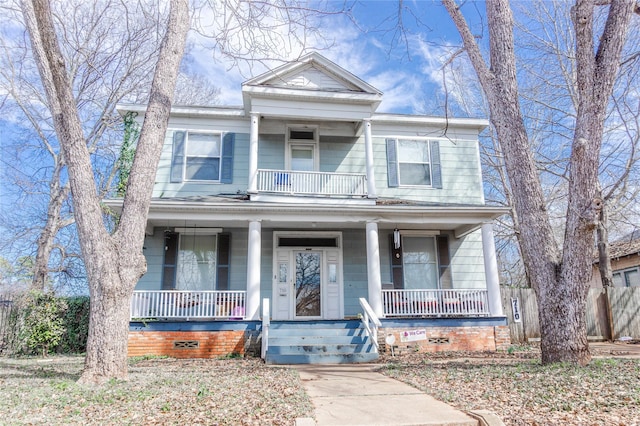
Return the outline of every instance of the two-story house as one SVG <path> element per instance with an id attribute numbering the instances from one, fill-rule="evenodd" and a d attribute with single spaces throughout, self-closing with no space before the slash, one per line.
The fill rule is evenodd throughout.
<path id="1" fill-rule="evenodd" d="M 505 209 L 484 205 L 478 135 L 488 124 L 486 120 L 376 113 L 383 93 L 317 53 L 313 53 L 243 83 L 243 105 L 239 107 L 173 106 L 148 218 L 145 250 L 149 270 L 137 285 L 132 302 L 129 354 L 167 354 L 180 357 L 213 356 L 255 349 L 260 341 L 267 362 L 344 362 L 373 359 L 379 348 L 399 347 L 420 350 L 494 350 L 508 346 L 508 330 L 501 305 L 492 223 Z M 120 112 L 133 111 L 144 117 L 144 106 L 121 105 Z M 334 334 L 344 329 L 351 347 Z M 116 210 L 122 200 L 106 200 Z"/>

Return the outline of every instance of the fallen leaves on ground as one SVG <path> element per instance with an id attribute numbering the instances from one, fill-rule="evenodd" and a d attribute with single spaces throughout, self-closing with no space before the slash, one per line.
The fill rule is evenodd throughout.
<path id="1" fill-rule="evenodd" d="M 83 365 L 83 357 L 57 357 L 50 359 L 0 359 L 0 376 L 2 380 L 2 397 L 0 401 L 0 424 L 65 425 L 185 425 L 293 425 L 296 417 L 313 417 L 313 408 L 301 385 L 297 371 L 279 367 L 266 367 L 260 359 L 187 360 L 165 359 L 150 359 L 132 363 L 127 381 L 112 381 L 101 387 L 80 386 L 76 382 Z"/>
<path id="2" fill-rule="evenodd" d="M 541 365 L 538 351 L 531 351 L 510 354 L 502 353 L 480 354 L 472 353 L 406 354 L 396 357 L 386 357 L 380 371 L 384 374 L 407 383 L 446 403 L 463 410 L 487 409 L 499 416 L 506 425 L 640 425 L 640 359 L 595 359 L 586 367 L 565 364 Z"/>

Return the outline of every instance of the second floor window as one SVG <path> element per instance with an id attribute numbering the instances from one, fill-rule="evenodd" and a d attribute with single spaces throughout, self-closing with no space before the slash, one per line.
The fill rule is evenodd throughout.
<path id="1" fill-rule="evenodd" d="M 412 139 L 400 139 L 391 138 L 386 139 L 388 167 L 387 167 L 389 187 L 408 186 L 420 186 L 436 188 L 442 188 L 442 179 L 440 157 L 440 142 L 436 140 Z"/>
<path id="2" fill-rule="evenodd" d="M 209 133 L 193 131 L 174 131 L 173 136 L 172 161 L 170 175 L 171 182 L 194 181 L 228 183 L 232 183 L 233 173 L 233 154 L 235 138 L 235 133 Z"/>
<path id="3" fill-rule="evenodd" d="M 187 133 L 185 166 L 184 169 L 184 178 L 187 180 L 199 180 L 218 181 L 220 177 L 221 148 L 220 143 L 221 139 L 219 134 L 214 134 L 192 133 Z"/>
<path id="4" fill-rule="evenodd" d="M 398 142 L 398 159 L 399 181 L 400 185 L 431 185 L 431 172 L 429 148 L 429 141 L 419 140 L 408 140 L 400 139 Z"/>

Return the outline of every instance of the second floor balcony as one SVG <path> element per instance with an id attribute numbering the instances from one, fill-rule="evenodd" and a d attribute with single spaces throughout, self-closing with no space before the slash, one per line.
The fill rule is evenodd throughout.
<path id="1" fill-rule="evenodd" d="M 340 173 L 334 173 L 310 171 L 298 171 L 276 170 L 258 169 L 257 178 L 257 193 L 262 194 L 295 195 L 304 195 L 320 197 L 366 198 L 368 194 L 367 187 L 367 179 L 365 174 Z"/>

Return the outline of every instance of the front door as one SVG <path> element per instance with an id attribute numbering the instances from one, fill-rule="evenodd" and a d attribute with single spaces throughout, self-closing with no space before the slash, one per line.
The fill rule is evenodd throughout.
<path id="1" fill-rule="evenodd" d="M 341 234 L 334 232 L 279 232 L 274 232 L 273 283 L 271 309 L 273 320 L 302 320 L 335 319 L 343 318 L 344 299 L 343 294 Z"/>
<path id="2" fill-rule="evenodd" d="M 321 298 L 322 292 L 322 252 L 318 251 L 296 251 L 294 254 L 295 261 L 294 310 L 295 319 L 302 319 L 321 318 L 322 314 Z"/>

